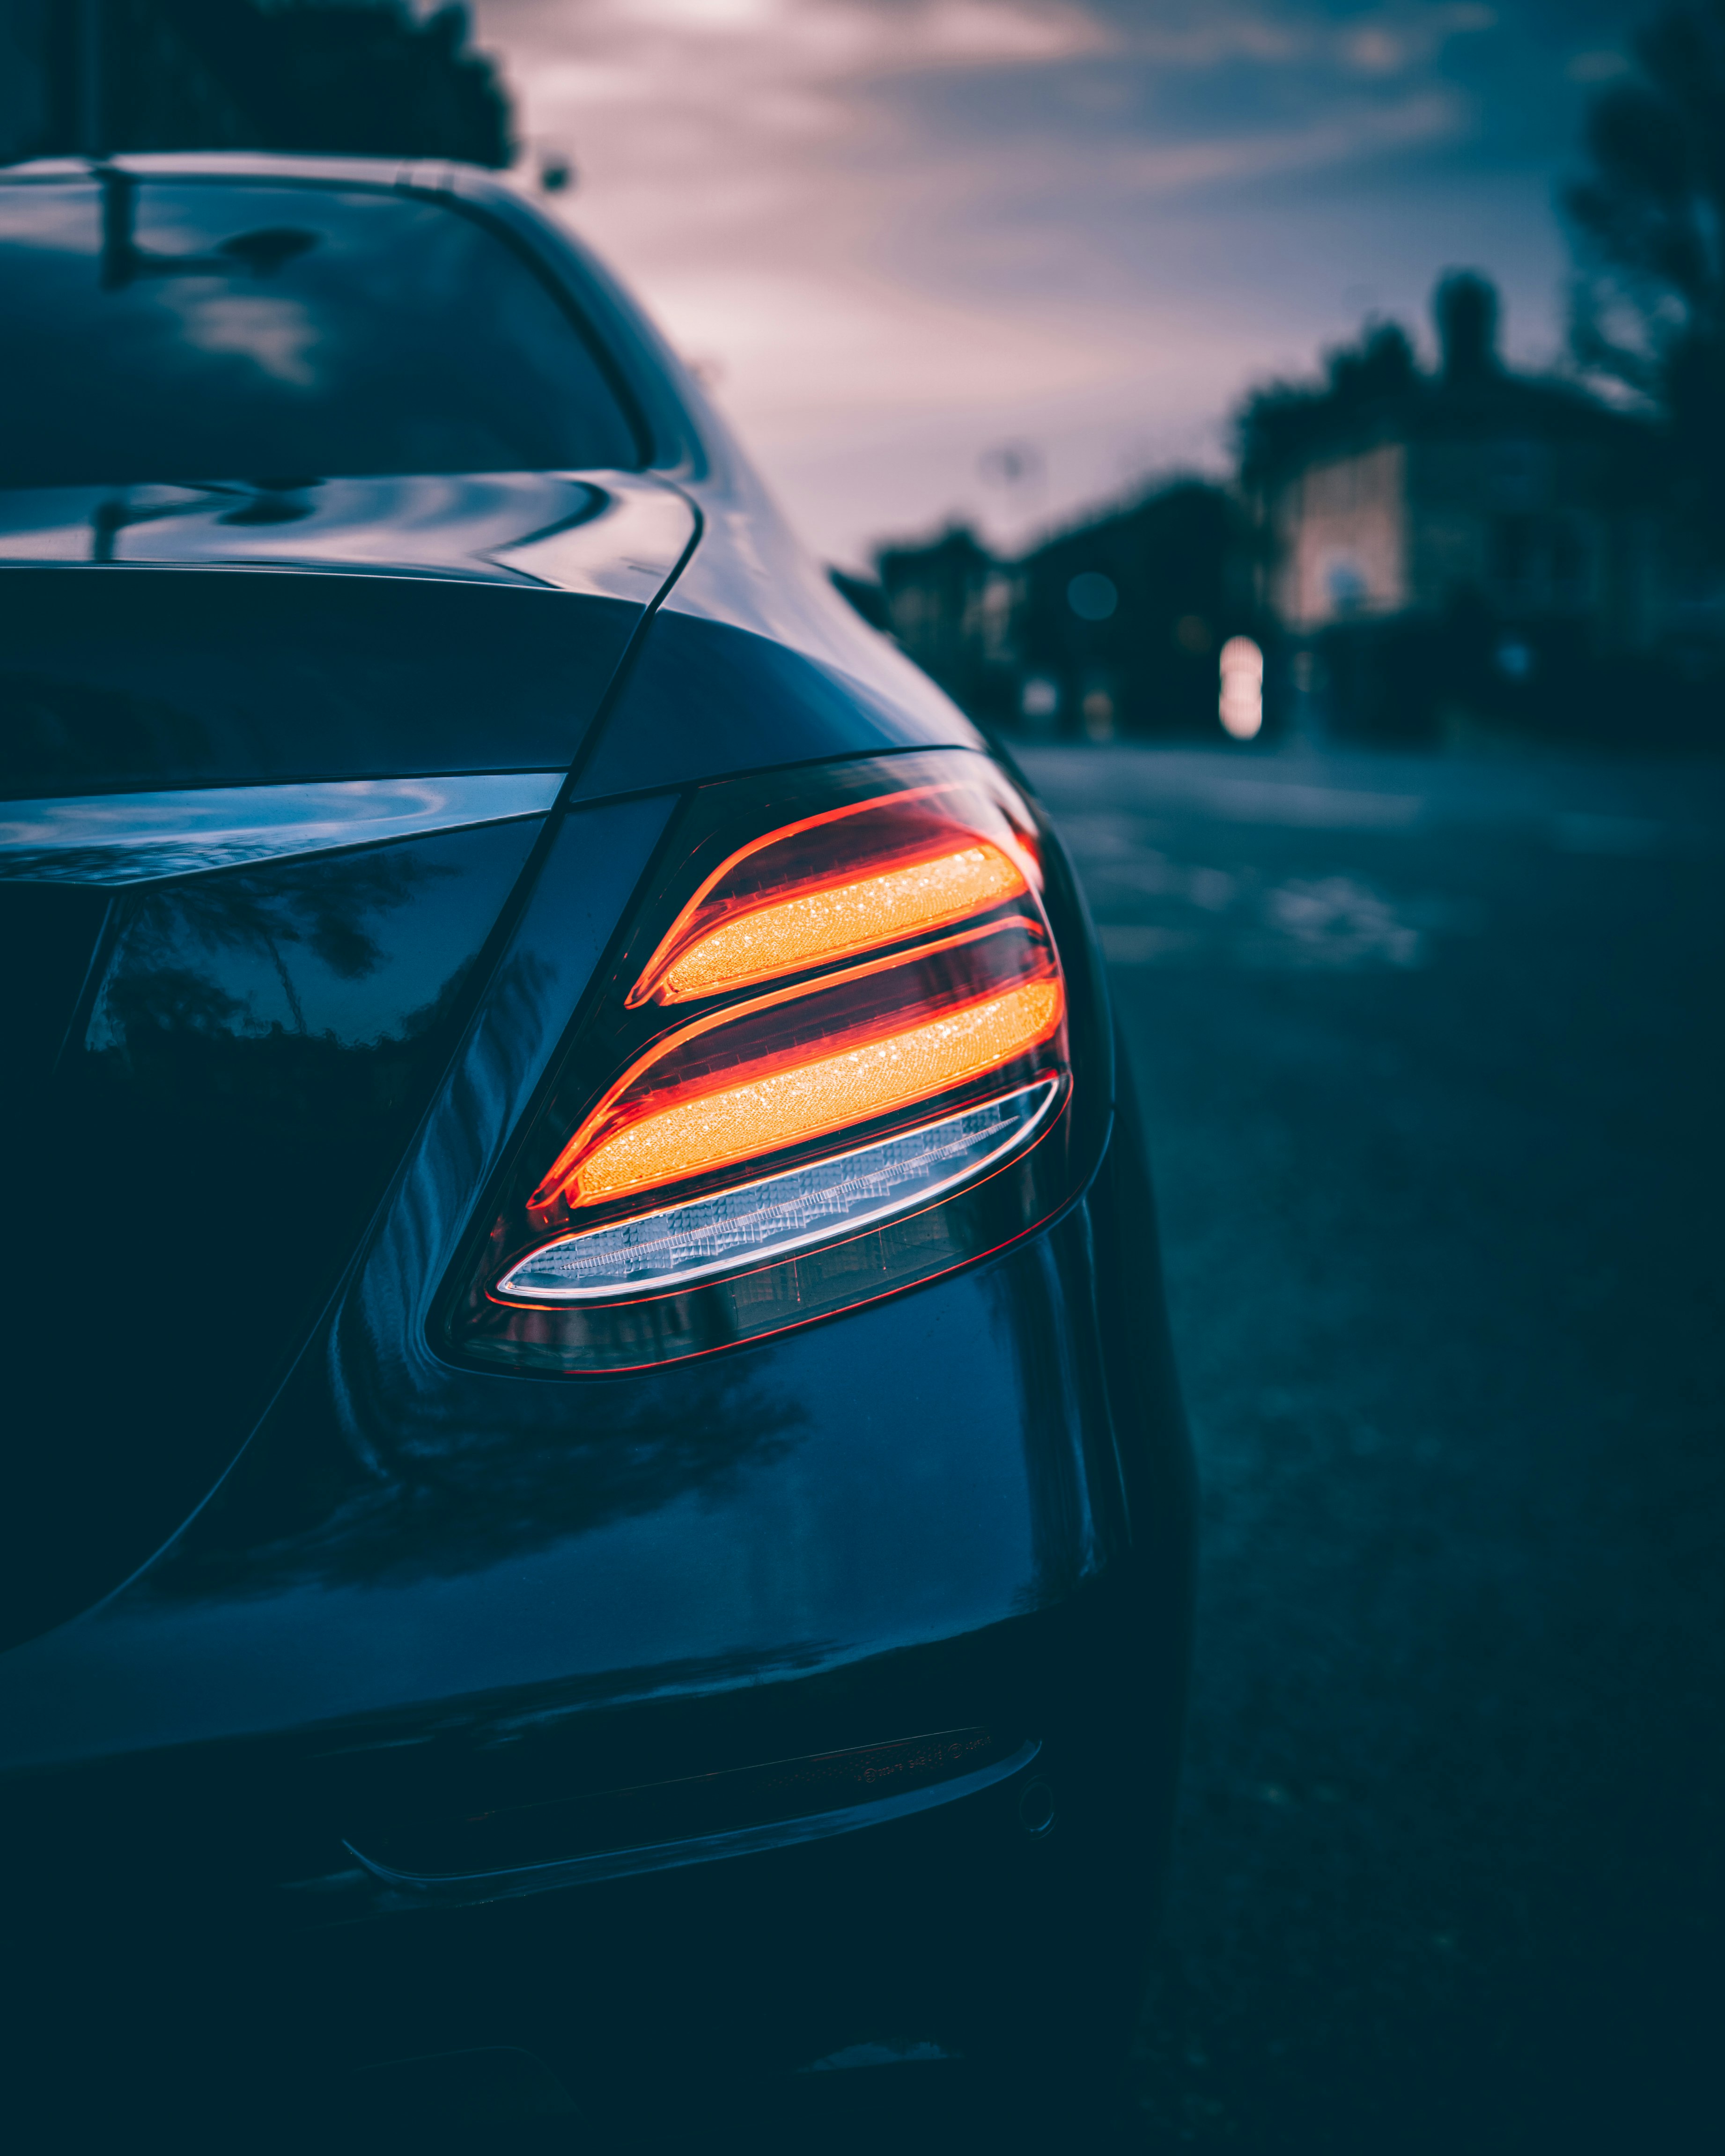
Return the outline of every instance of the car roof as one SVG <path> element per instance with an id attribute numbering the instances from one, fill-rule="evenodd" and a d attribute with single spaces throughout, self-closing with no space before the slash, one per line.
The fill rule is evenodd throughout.
<path id="1" fill-rule="evenodd" d="M 423 187 L 477 198 L 521 199 L 524 190 L 506 176 L 478 166 L 447 160 L 241 151 L 118 152 L 105 157 L 48 157 L 0 167 L 0 183 L 88 177 L 103 171 L 121 171 L 144 177 L 225 180 L 263 179 L 328 185 Z"/>

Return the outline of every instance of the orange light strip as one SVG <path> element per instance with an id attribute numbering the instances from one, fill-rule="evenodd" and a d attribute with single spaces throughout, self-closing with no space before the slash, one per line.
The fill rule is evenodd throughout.
<path id="1" fill-rule="evenodd" d="M 683 1178 L 814 1138 L 925 1099 L 1008 1063 L 1050 1038 L 1060 1023 L 1065 1003 L 1058 979 L 1028 983 L 911 1028 L 833 1055 L 776 1070 L 744 1084 L 713 1091 L 650 1113 L 604 1139 L 577 1167 L 570 1203 L 584 1205 Z"/>
<path id="2" fill-rule="evenodd" d="M 1028 889 L 1021 870 L 999 848 L 982 839 L 953 852 L 762 906 L 732 919 L 692 944 L 670 964 L 655 993 L 664 1003 L 706 996 L 824 963 L 942 926 L 1003 902 Z"/>

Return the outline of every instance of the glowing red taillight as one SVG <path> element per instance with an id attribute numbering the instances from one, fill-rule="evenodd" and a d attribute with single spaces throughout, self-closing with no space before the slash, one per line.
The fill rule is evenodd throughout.
<path id="1" fill-rule="evenodd" d="M 942 927 L 1025 891 L 1023 874 L 996 846 L 980 841 L 862 876 L 855 875 L 762 904 L 706 932 L 678 952 L 652 991 L 662 1002 L 679 1001 L 736 988 L 863 952 L 904 937 Z"/>
<path id="2" fill-rule="evenodd" d="M 549 1147 L 531 1137 L 469 1302 L 471 1352 L 506 1338 L 522 1353 L 550 1338 L 556 1368 L 617 1367 L 598 1339 L 652 1334 L 650 1360 L 823 1311 L 821 1250 L 897 1249 L 908 1232 L 896 1224 L 999 1172 L 1050 1129 L 1070 1087 L 1066 988 L 1041 896 L 1043 867 L 1029 813 L 991 766 L 965 754 L 847 767 L 783 782 L 819 803 L 735 833 L 745 783 L 696 798 L 666 890 L 644 916 L 644 958 L 628 960 L 572 1054 L 592 1070 L 591 1090 Z M 701 1337 L 691 1314 L 718 1310 L 714 1296 L 728 1296 L 719 1338 Z M 951 1234 L 925 1241 L 915 1277 L 938 1269 Z M 583 1091 L 573 1080 L 558 1086 L 552 1116 Z M 749 1279 L 747 1319 L 726 1279 Z M 909 1263 L 895 1255 L 883 1266 L 891 1285 Z"/>
<path id="3" fill-rule="evenodd" d="M 529 1212 L 545 1218 L 559 1201 L 572 1208 L 703 1174 L 920 1104 L 1018 1060 L 1052 1037 L 1060 1024 L 1065 1003 L 1058 978 L 1027 981 L 986 997 L 928 1014 L 910 1004 L 892 1029 L 855 1036 L 835 1033 L 815 1050 L 788 1050 L 744 1079 L 693 1084 L 660 1103 L 649 1091 L 639 1113 L 583 1127 L 529 1201 Z"/>
<path id="4" fill-rule="evenodd" d="M 681 912 L 629 995 L 628 1003 L 684 1001 L 797 973 L 950 926 L 1029 891 L 1040 875 L 1022 834 L 984 797 L 950 786 L 922 788 L 854 803 L 775 829 L 737 850 L 706 878 Z"/>

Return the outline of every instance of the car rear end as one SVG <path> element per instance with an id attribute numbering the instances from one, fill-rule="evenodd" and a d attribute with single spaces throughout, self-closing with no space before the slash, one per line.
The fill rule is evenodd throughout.
<path id="1" fill-rule="evenodd" d="M 808 572 L 740 462 L 623 303 L 552 230 L 493 182 L 264 161 L 134 161 L 121 172 L 38 172 L 20 244 L 78 262 L 200 365 L 240 366 L 252 427 L 305 461 L 239 480 L 140 459 L 135 429 L 91 449 L 21 444 L 1 501 L 7 760 L 0 853 L 10 1012 L 3 1789 L 29 1995 L 12 2022 L 20 2104 L 230 2123 L 413 2115 L 709 2118 L 718 2092 L 893 2062 L 1102 2066 L 1130 2017 L 1171 1809 L 1185 1648 L 1190 1503 L 1142 1151 L 1081 900 L 1046 820 L 972 728 Z M 580 369 L 585 439 L 551 393 L 511 470 L 481 470 L 485 431 L 448 382 L 411 383 L 387 455 L 311 426 L 341 258 L 407 259 L 392 213 L 516 295 L 522 404 Z M 388 369 L 351 363 L 375 415 Z M 472 234 L 531 280 L 522 299 Z"/>

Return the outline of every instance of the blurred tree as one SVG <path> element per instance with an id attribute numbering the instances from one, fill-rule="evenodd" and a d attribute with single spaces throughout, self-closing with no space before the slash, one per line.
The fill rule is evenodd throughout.
<path id="1" fill-rule="evenodd" d="M 1600 91 L 1589 113 L 1584 141 L 1592 169 L 1563 193 L 1579 255 L 1572 324 L 1573 351 L 1584 370 L 1652 405 L 1666 419 L 1672 447 L 1672 491 L 1686 521 L 1715 554 L 1725 554 L 1725 0 L 1696 0 L 1668 8 L 1635 39 L 1640 72 Z"/>
<path id="2" fill-rule="evenodd" d="M 233 148 L 459 159 L 492 167 L 507 166 L 513 156 L 509 100 L 490 59 L 470 49 L 468 14 L 461 5 L 444 5 L 420 20 L 407 0 L 64 0 L 46 16 L 41 123 L 0 150 L 9 155 Z"/>
<path id="3" fill-rule="evenodd" d="M 276 3 L 264 16 L 272 34 L 270 59 L 296 148 L 377 151 L 458 158 L 495 167 L 510 163 L 510 106 L 490 59 L 466 49 L 470 21 L 464 6 L 445 4 L 419 23 L 399 0 L 291 0 Z"/>
<path id="4" fill-rule="evenodd" d="M 1399 397 L 1415 387 L 1420 378 L 1413 350 L 1405 332 L 1394 321 L 1367 326 L 1356 343 L 1332 350 L 1327 357 L 1325 382 L 1311 384 L 1273 382 L 1250 393 L 1235 414 L 1235 424 L 1242 478 L 1249 487 L 1290 462 L 1301 461 L 1316 439 L 1333 429 L 1338 414 L 1363 413 L 1371 406 Z"/>

